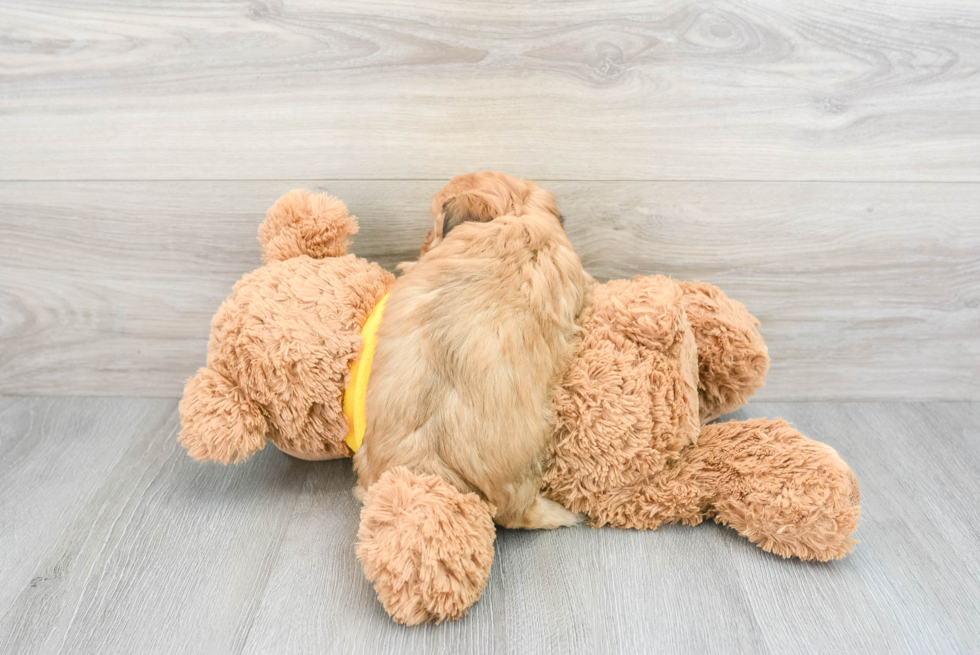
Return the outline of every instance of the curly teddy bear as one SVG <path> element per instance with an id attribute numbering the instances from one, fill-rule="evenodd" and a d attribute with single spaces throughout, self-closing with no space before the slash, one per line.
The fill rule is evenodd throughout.
<path id="1" fill-rule="evenodd" d="M 831 447 L 803 436 L 783 420 L 709 421 L 740 408 L 763 383 L 770 362 L 754 316 L 711 284 L 677 281 L 657 275 L 597 284 L 578 322 L 580 332 L 573 359 L 555 393 L 555 431 L 545 463 L 544 495 L 586 516 L 591 527 L 654 529 L 664 523 L 698 524 L 707 517 L 730 527 L 765 550 L 786 557 L 824 561 L 849 554 L 860 511 L 858 484 L 851 470 Z M 365 385 L 364 362 L 368 363 L 377 322 L 376 307 L 395 281 L 382 267 L 345 253 L 358 224 L 340 200 L 296 190 L 277 200 L 259 231 L 265 265 L 240 280 L 213 319 L 206 366 L 188 381 L 181 404 L 181 441 L 193 458 L 227 463 L 242 461 L 270 441 L 291 456 L 314 460 L 351 456 L 358 443 L 356 389 Z M 398 467 L 385 472 L 364 496 L 356 553 L 385 608 L 396 622 L 411 624 L 460 618 L 481 595 L 494 557 L 494 508 L 476 493 L 462 493 L 444 480 Z"/>

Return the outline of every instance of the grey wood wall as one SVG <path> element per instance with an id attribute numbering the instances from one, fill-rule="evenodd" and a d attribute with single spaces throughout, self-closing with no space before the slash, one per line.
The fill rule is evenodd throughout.
<path id="1" fill-rule="evenodd" d="M 414 255 L 427 229 L 427 200 L 446 179 L 463 171 L 494 169 L 537 179 L 557 194 L 574 244 L 597 278 L 657 273 L 718 283 L 760 318 L 774 360 L 765 399 L 980 399 L 980 10 L 974 0 L 665 2 L 460 3 L 456 2 L 222 2 L 45 0 L 33 3 L 0 1 L 0 394 L 180 395 L 184 379 L 203 362 L 210 317 L 238 277 L 260 264 L 255 228 L 276 196 L 298 185 L 339 195 L 362 220 L 354 251 L 390 265 Z"/>

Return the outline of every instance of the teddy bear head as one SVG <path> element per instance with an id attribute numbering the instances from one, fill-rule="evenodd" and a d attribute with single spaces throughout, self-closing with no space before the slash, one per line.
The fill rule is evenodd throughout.
<path id="1" fill-rule="evenodd" d="M 240 279 L 212 319 L 206 366 L 187 382 L 180 406 L 182 442 L 194 458 L 228 463 L 242 461 L 270 440 L 283 451 L 304 459 L 329 459 L 351 455 L 343 440 L 349 429 L 342 409 L 343 394 L 349 379 L 351 362 L 361 350 L 361 328 L 373 308 L 394 282 L 394 277 L 379 266 L 346 253 L 349 236 L 357 232 L 357 222 L 339 199 L 298 190 L 282 196 L 270 210 L 258 232 L 265 265 Z"/>

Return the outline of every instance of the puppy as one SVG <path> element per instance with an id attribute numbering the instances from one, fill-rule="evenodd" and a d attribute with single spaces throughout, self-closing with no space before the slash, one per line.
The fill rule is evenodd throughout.
<path id="1" fill-rule="evenodd" d="M 463 492 L 475 492 L 496 507 L 495 522 L 509 528 L 552 528 L 578 523 L 578 516 L 540 495 L 543 454 L 554 425 L 552 392 L 570 357 L 576 318 L 585 304 L 592 282 L 566 237 L 554 197 L 536 184 L 498 173 L 475 173 L 456 177 L 433 199 L 434 224 L 424 255 L 394 284 L 384 310 L 366 397 L 367 425 L 363 444 L 354 457 L 360 496 L 388 469 L 403 465 L 416 474 L 436 474 Z"/>

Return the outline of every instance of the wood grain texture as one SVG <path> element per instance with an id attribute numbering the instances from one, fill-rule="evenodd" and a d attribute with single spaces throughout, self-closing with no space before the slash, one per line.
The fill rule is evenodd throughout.
<path id="1" fill-rule="evenodd" d="M 761 319 L 774 365 L 760 399 L 980 399 L 980 184 L 919 184 L 547 182 L 567 218 L 567 230 L 587 269 L 601 279 L 658 273 L 716 283 Z M 180 396 L 184 380 L 204 362 L 210 319 L 239 277 L 261 264 L 256 228 L 276 196 L 296 186 L 329 191 L 343 198 L 362 221 L 352 250 L 388 267 L 415 256 L 429 225 L 428 201 L 441 182 L 274 181 L 255 182 L 0 183 L 0 342 L 0 393 Z"/>
<path id="2" fill-rule="evenodd" d="M 80 3 L 72 0 L 0 1 L 0 132 L 3 136 L 0 179 L 284 179 L 288 178 L 443 179 L 467 170 L 496 169 L 542 179 L 692 179 L 980 181 L 980 13 L 972 0 L 903 0 L 857 3 L 840 0 L 715 2 L 665 1 L 511 3 L 299 1 L 118 2 Z"/>
<path id="3" fill-rule="evenodd" d="M 967 653 L 980 639 L 980 516 L 974 500 L 980 492 L 975 472 L 980 463 L 980 403 L 758 403 L 736 417 L 782 416 L 808 435 L 834 446 L 860 478 L 863 510 L 856 551 L 841 562 L 807 564 L 766 554 L 730 530 L 708 523 L 695 528 L 670 525 L 653 532 L 577 528 L 550 532 L 498 531 L 496 560 L 484 595 L 463 621 L 408 629 L 393 624 L 379 606 L 353 555 L 359 507 L 349 492 L 354 482 L 349 461 L 299 462 L 269 447 L 241 466 L 228 468 L 191 462 L 176 444 L 176 402 L 168 399 L 0 399 L 0 553 L 0 652 L 35 653 L 448 653 L 742 652 Z"/>
<path id="4" fill-rule="evenodd" d="M 172 402 L 134 400 L 78 399 L 52 399 L 23 402 L 0 398 L 0 554 L 0 612 L 6 611 L 29 586 L 33 603 L 48 612 L 55 609 L 47 603 L 45 591 L 57 584 L 63 571 L 75 565 L 74 552 L 59 551 L 57 544 L 66 526 L 91 507 L 86 504 L 129 451 L 134 433 L 158 439 L 164 436 L 160 430 L 173 430 Z M 61 546 L 73 549 L 90 536 L 81 528 Z M 54 563 L 49 571 L 39 564 L 45 560 Z M 36 575 L 25 581 L 24 571 L 35 571 Z"/>
<path id="5" fill-rule="evenodd" d="M 969 555 L 980 537 L 980 515 L 975 502 L 980 490 L 975 472 L 980 464 L 980 405 L 966 403 L 896 405 L 827 404 L 773 405 L 751 405 L 738 414 L 743 417 L 783 415 L 805 434 L 832 444 L 853 468 L 861 484 L 862 516 L 855 553 L 840 562 L 829 566 L 763 560 L 741 549 L 732 549 L 733 559 L 771 652 L 827 652 L 843 648 L 855 652 L 972 652 L 980 641 L 980 567 L 975 556 Z M 897 622 L 916 627 L 912 630 L 894 629 Z"/>
<path id="6" fill-rule="evenodd" d="M 0 653 L 223 652 L 242 637 L 263 593 L 270 558 L 279 547 L 303 474 L 294 474 L 294 460 L 275 458 L 260 459 L 253 471 L 202 466 L 189 459 L 176 441 L 179 420 L 174 402 L 144 399 L 3 401 L 4 456 L 10 440 L 43 444 L 30 450 L 4 477 L 3 530 L 0 534 L 0 551 L 7 555 L 13 547 L 26 552 L 7 566 L 0 617 Z M 43 498 L 48 507 L 24 517 L 20 498 Z M 91 470 L 84 464 L 100 453 L 107 458 Z M 34 421 L 35 416 L 54 416 L 48 421 Z M 45 524 L 44 534 L 38 534 L 36 522 Z M 61 461 L 71 462 L 72 466 L 51 467 Z M 96 477 L 98 484 L 77 484 Z M 34 470 L 47 470 L 44 476 L 33 475 Z"/>

